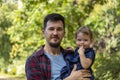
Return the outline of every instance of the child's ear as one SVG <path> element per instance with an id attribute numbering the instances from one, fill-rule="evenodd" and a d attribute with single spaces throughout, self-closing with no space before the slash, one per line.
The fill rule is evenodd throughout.
<path id="1" fill-rule="evenodd" d="M 94 44 L 94 40 L 92 39 L 91 41 L 90 48 L 93 48 Z"/>

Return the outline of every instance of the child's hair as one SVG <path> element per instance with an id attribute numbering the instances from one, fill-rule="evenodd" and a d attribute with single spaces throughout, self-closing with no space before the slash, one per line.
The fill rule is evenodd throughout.
<path id="1" fill-rule="evenodd" d="M 91 29 L 86 26 L 83 26 L 81 27 L 77 30 L 75 34 L 75 38 L 77 38 L 77 36 L 80 32 L 86 34 L 84 35 L 88 35 L 92 41 L 93 39 L 93 34 L 91 30 L 89 30 Z"/>

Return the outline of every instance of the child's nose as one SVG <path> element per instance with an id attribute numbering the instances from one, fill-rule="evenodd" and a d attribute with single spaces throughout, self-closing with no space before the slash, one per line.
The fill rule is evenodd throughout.
<path id="1" fill-rule="evenodd" d="M 84 43 L 83 39 L 81 42 L 82 43 Z"/>

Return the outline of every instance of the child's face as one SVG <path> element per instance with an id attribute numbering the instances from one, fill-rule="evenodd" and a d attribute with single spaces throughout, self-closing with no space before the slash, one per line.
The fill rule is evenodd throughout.
<path id="1" fill-rule="evenodd" d="M 92 39 L 91 41 L 90 36 L 80 32 L 80 33 L 77 34 L 76 43 L 77 47 L 79 47 L 83 46 L 85 48 L 89 48 L 92 42 Z"/>

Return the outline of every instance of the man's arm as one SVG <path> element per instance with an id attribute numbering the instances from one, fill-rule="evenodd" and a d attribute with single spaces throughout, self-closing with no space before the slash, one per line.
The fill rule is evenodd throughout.
<path id="1" fill-rule="evenodd" d="M 37 61 L 38 63 L 37 59 L 32 56 L 33 57 L 29 57 L 26 62 L 25 69 L 26 76 L 27 80 L 38 80 L 42 78 L 42 75 L 40 71 L 40 67 L 38 67 Z"/>
<path id="2" fill-rule="evenodd" d="M 63 80 L 90 80 L 90 78 L 89 78 L 91 75 L 88 70 L 77 70 L 76 72 L 76 65 L 75 65 L 70 75 L 71 76 L 69 76 Z"/>

